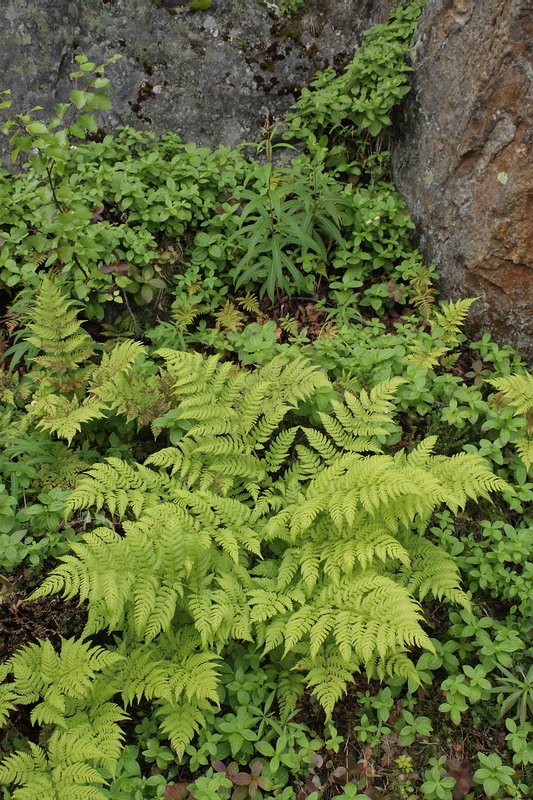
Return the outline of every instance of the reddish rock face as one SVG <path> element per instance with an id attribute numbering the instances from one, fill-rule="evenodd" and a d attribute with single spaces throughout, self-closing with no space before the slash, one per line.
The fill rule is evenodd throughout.
<path id="1" fill-rule="evenodd" d="M 396 183 L 412 212 L 421 251 L 427 261 L 435 264 L 441 276 L 443 296 L 453 299 L 480 296 L 471 313 L 470 332 L 474 337 L 489 329 L 498 342 L 513 344 L 533 363 L 533 7 L 530 0 L 428 0 L 413 42 L 413 90 L 399 116 L 393 162 Z"/>

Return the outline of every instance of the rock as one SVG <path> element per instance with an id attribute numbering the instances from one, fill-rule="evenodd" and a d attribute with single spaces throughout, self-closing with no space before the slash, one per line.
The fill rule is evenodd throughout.
<path id="1" fill-rule="evenodd" d="M 418 243 L 427 262 L 435 264 L 441 276 L 443 296 L 452 299 L 471 296 L 481 297 L 472 310 L 468 333 L 476 337 L 489 328 L 497 342 L 512 344 L 533 362 L 532 314 L 533 310 L 533 17 L 530 0 L 428 0 L 414 39 L 413 88 L 397 120 L 397 137 L 393 152 L 393 169 L 397 187 L 407 202 L 415 222 Z"/>
<path id="2" fill-rule="evenodd" d="M 100 64 L 117 52 L 124 57 L 107 71 L 115 88 L 112 111 L 100 120 L 105 131 L 124 124 L 161 133 L 171 130 L 202 145 L 234 144 L 257 139 L 267 110 L 275 116 L 283 114 L 295 99 L 301 87 L 308 84 L 317 70 L 330 64 L 343 65 L 349 61 L 364 29 L 386 18 L 390 0 L 307 0 L 300 14 L 280 20 L 258 0 L 213 0 L 211 9 L 194 14 L 184 0 L 109 0 L 42 0 L 38 3 L 25 0 L 3 0 L 0 12 L 2 47 L 0 54 L 0 73 L 12 91 L 14 111 L 25 111 L 36 105 L 44 106 L 43 116 L 48 116 L 57 102 L 67 99 L 74 54 L 83 54 Z M 4 161 L 8 151 L 6 140 L 2 141 Z"/>

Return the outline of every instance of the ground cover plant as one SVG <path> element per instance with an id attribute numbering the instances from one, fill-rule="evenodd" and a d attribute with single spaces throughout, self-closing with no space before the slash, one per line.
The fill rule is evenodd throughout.
<path id="1" fill-rule="evenodd" d="M 527 796 L 533 784 L 531 635 L 533 378 L 516 352 L 492 343 L 489 333 L 471 343 L 461 330 L 475 298 L 438 302 L 434 272 L 411 247 L 409 215 L 390 181 L 384 147 L 392 107 L 408 90 L 405 56 L 421 4 L 398 7 L 387 24 L 370 30 L 344 74 L 326 70 L 300 98 L 285 121 L 266 120 L 259 145 L 211 150 L 126 129 L 100 140 L 92 111 L 109 108 L 110 86 L 101 67 L 79 55 L 70 98 L 48 122 L 34 112 L 6 122 L 15 158 L 28 154 L 18 172 L 1 174 L 0 281 L 8 303 L 2 338 L 0 489 L 0 721 L 0 783 L 6 799 L 214 800 L 219 798 L 476 800 Z"/>

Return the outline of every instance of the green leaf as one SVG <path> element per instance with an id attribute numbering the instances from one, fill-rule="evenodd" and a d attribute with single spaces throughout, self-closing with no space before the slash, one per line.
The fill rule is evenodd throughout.
<path id="1" fill-rule="evenodd" d="M 48 134 L 48 127 L 43 122 L 39 121 L 35 121 L 30 123 L 26 126 L 26 130 L 31 134 Z"/>
<path id="2" fill-rule="evenodd" d="M 70 93 L 70 97 L 71 101 L 75 104 L 78 109 L 84 108 L 90 95 L 85 91 L 73 89 Z"/>
<path id="3" fill-rule="evenodd" d="M 140 294 L 144 302 L 148 304 L 152 301 L 154 294 L 153 289 L 149 285 L 145 284 L 141 287 Z"/>
<path id="4" fill-rule="evenodd" d="M 112 107 L 110 99 L 108 95 L 104 92 L 96 92 L 89 95 L 88 100 L 88 107 L 92 109 L 106 110 L 110 110 Z"/>

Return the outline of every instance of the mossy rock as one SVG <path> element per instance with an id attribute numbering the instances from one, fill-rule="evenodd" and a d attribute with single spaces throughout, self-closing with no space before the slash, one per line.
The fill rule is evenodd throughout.
<path id="1" fill-rule="evenodd" d="M 213 5 L 212 0 L 192 0 L 188 8 L 192 11 L 206 11 L 210 9 Z"/>

